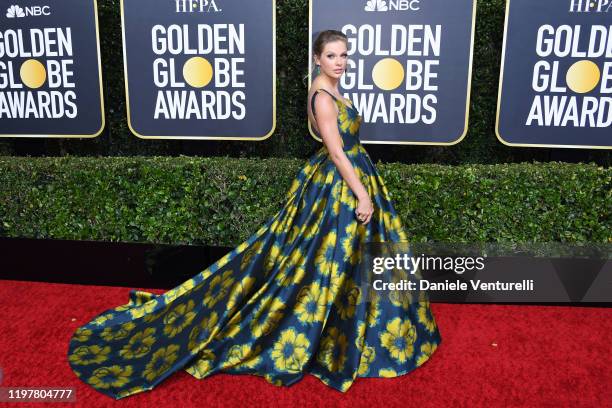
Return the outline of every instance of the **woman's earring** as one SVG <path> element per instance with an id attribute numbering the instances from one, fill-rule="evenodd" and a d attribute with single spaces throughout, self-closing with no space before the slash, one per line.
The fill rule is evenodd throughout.
<path id="1" fill-rule="evenodd" d="M 315 70 L 315 74 L 318 75 L 320 74 L 320 65 L 317 64 Z"/>

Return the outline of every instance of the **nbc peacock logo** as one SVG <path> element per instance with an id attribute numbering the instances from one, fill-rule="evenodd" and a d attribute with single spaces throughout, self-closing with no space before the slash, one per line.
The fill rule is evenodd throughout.
<path id="1" fill-rule="evenodd" d="M 25 13 L 23 9 L 18 5 L 13 5 L 9 6 L 6 13 L 6 17 L 9 18 L 18 18 L 25 17 Z"/>
<path id="2" fill-rule="evenodd" d="M 363 10 L 370 12 L 378 12 L 401 11 L 416 11 L 420 9 L 420 4 L 421 0 L 366 0 L 366 4 Z"/>
<path id="3" fill-rule="evenodd" d="M 388 7 L 385 0 L 368 0 L 365 7 L 365 11 L 388 11 Z"/>

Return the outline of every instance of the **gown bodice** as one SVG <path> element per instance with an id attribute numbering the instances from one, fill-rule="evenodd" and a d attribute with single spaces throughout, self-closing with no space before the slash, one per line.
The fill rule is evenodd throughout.
<path id="1" fill-rule="evenodd" d="M 353 105 L 348 105 L 323 88 L 320 88 L 316 90 L 311 99 L 311 109 L 314 115 L 316 116 L 314 101 L 316 96 L 322 91 L 327 93 L 332 97 L 339 109 L 338 120 L 338 127 L 340 135 L 342 139 L 343 149 L 346 153 L 346 151 L 356 150 L 356 146 L 360 145 L 359 132 L 360 126 L 362 121 L 362 117 Z M 320 135 L 315 129 L 315 133 L 320 137 Z"/>

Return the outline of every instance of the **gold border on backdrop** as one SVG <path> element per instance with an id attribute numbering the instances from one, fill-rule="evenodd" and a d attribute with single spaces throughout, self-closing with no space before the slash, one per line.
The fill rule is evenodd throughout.
<path id="1" fill-rule="evenodd" d="M 78 135 L 46 134 L 20 135 L 22 134 L 0 134 L 0 137 L 36 138 L 95 138 L 101 134 L 105 126 L 104 101 L 102 81 L 101 55 L 100 51 L 99 28 L 97 6 L 97 0 L 93 0 L 95 24 L 97 55 L 98 64 L 99 80 L 100 109 L 101 117 L 101 127 L 96 133 L 85 135 Z"/>
<path id="2" fill-rule="evenodd" d="M 131 123 L 128 87 L 127 60 L 125 37 L 124 2 L 126 0 L 121 0 L 120 5 L 122 33 L 122 37 L 124 64 L 124 84 L 126 100 L 127 120 L 130 131 L 136 136 L 143 139 L 156 139 L 179 140 L 230 140 L 253 141 L 259 141 L 267 139 L 274 133 L 276 126 L 276 0 L 272 0 L 272 18 L 273 22 L 272 31 L 272 50 L 273 54 L 272 63 L 273 76 L 272 81 L 272 97 L 273 101 L 272 126 L 270 130 L 266 135 L 259 137 L 241 137 L 219 136 L 185 136 L 181 135 L 173 136 L 146 136 L 139 133 L 134 130 Z"/>
<path id="3" fill-rule="evenodd" d="M 412 145 L 439 145 L 446 146 L 455 145 L 465 138 L 468 130 L 469 113 L 471 89 L 472 68 L 475 28 L 477 0 L 472 0 L 472 20 L 471 29 L 469 57 L 468 80 L 466 94 L 465 117 L 463 133 L 461 135 L 458 139 L 452 142 L 419 142 L 415 141 L 411 142 L 399 141 L 394 141 L 390 140 L 386 141 L 374 141 L 362 140 L 361 144 L 389 144 Z M 309 0 L 309 60 L 308 87 L 310 90 L 312 78 L 312 6 L 312 0 Z M 322 139 L 318 138 L 314 133 L 309 119 L 308 122 L 308 128 L 311 136 L 317 141 L 322 142 Z"/>
<path id="4" fill-rule="evenodd" d="M 539 147 L 570 148 L 593 149 L 610 149 L 612 146 L 600 146 L 578 145 L 536 144 L 512 143 L 505 141 L 500 134 L 499 129 L 499 124 L 500 106 L 502 91 L 503 77 L 505 58 L 507 39 L 507 31 L 509 15 L 510 0 L 506 0 L 503 40 L 500 71 L 499 77 L 498 92 L 496 117 L 495 130 L 495 134 L 498 140 L 504 145 L 512 147 Z"/>

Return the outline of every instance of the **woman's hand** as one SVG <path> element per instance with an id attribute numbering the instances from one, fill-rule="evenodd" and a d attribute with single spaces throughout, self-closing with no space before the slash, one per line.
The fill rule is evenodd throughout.
<path id="1" fill-rule="evenodd" d="M 357 219 L 365 225 L 369 222 L 373 213 L 373 206 L 370 198 L 367 194 L 365 196 L 358 198 L 358 205 L 355 211 Z"/>

